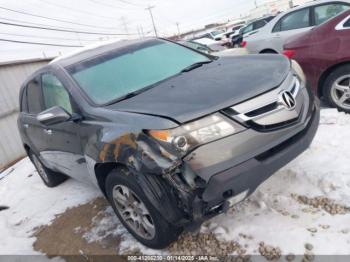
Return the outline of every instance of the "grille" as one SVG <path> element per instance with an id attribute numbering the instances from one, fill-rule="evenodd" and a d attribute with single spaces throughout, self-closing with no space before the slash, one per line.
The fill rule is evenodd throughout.
<path id="1" fill-rule="evenodd" d="M 305 102 L 305 95 L 302 91 L 302 85 L 299 79 L 291 73 L 279 87 L 259 96 L 239 104 L 223 110 L 224 113 L 230 117 L 248 127 L 261 131 L 268 131 L 285 127 L 292 125 L 299 121 Z M 286 95 L 287 93 L 287 101 L 286 99 Z"/>

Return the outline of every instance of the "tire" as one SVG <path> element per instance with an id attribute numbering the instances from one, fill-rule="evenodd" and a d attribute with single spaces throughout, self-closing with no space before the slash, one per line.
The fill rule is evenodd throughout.
<path id="1" fill-rule="evenodd" d="M 55 187 L 64 182 L 67 178 L 67 176 L 57 172 L 55 172 L 45 167 L 38 157 L 37 158 L 36 154 L 31 151 L 30 150 L 28 154 L 30 159 L 35 167 L 40 177 L 46 186 L 51 188 Z"/>
<path id="2" fill-rule="evenodd" d="M 323 89 L 323 96 L 327 103 L 331 106 L 337 108 L 340 112 L 350 113 L 350 65 L 346 65 L 338 68 L 331 72 L 324 82 Z"/>
<path id="3" fill-rule="evenodd" d="M 263 51 L 259 53 L 261 54 L 278 54 L 276 51 L 272 50 L 263 50 Z"/>
<path id="4" fill-rule="evenodd" d="M 179 237 L 183 229 L 174 226 L 165 220 L 163 216 L 158 212 L 148 199 L 139 185 L 136 177 L 130 171 L 125 168 L 119 168 L 110 172 L 106 180 L 106 195 L 116 214 L 123 225 L 137 240 L 147 247 L 155 249 L 162 249 L 168 246 Z M 128 202 L 126 195 L 131 196 L 132 200 Z M 132 209 L 133 215 L 130 214 Z M 127 206 L 123 204 L 127 202 Z M 135 215 L 134 210 L 137 210 Z M 136 206 L 130 206 L 131 204 Z M 121 200 L 116 200 L 118 198 Z"/>

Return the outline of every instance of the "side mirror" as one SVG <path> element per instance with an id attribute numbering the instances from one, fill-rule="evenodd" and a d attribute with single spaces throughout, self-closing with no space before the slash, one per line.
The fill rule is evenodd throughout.
<path id="1" fill-rule="evenodd" d="M 47 126 L 51 125 L 65 122 L 71 119 L 72 116 L 65 110 L 62 107 L 56 106 L 53 107 L 48 109 L 42 112 L 37 115 L 37 120 L 41 123 Z"/>

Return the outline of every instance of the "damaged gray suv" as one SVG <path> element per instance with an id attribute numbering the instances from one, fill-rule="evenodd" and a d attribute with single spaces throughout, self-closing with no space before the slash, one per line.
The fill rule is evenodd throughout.
<path id="1" fill-rule="evenodd" d="M 35 73 L 24 83 L 20 93 L 20 111 L 18 124 L 24 147 L 46 186 L 54 187 L 69 177 L 96 185 L 105 195 L 121 222 L 135 238 L 150 248 L 164 248 L 177 238 L 182 231 L 195 229 L 205 220 L 226 211 L 231 206 L 243 200 L 271 175 L 307 149 L 316 133 L 319 121 L 319 102 L 308 87 L 303 73 L 298 64 L 278 55 L 225 57 L 220 58 L 206 55 L 176 43 L 161 39 L 148 39 L 118 42 L 84 50 L 55 60 Z"/>

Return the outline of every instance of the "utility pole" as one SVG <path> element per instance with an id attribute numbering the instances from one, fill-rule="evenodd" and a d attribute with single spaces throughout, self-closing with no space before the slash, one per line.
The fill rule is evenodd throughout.
<path id="1" fill-rule="evenodd" d="M 145 37 L 143 27 L 141 24 L 140 27 L 142 38 L 144 38 Z"/>
<path id="2" fill-rule="evenodd" d="M 154 32 L 156 37 L 158 37 L 158 35 L 154 20 L 152 12 L 152 9 L 156 7 L 154 6 L 147 6 L 149 7 L 144 10 L 148 10 L 150 14 L 153 26 Z"/>
<path id="3" fill-rule="evenodd" d="M 124 30 L 128 35 L 128 29 L 126 21 L 126 19 L 123 15 L 120 19 L 123 25 L 124 29 Z"/>
<path id="4" fill-rule="evenodd" d="M 295 7 L 294 6 L 293 0 L 290 0 L 289 3 L 289 7 L 291 8 Z"/>
<path id="5" fill-rule="evenodd" d="M 176 22 L 178 33 L 178 37 L 180 37 L 180 36 L 181 32 L 180 34 L 179 22 Z"/>

